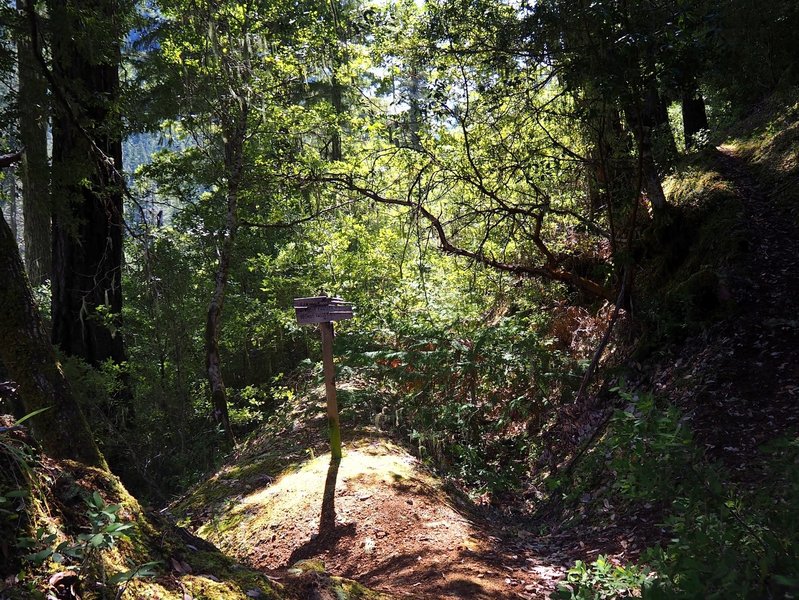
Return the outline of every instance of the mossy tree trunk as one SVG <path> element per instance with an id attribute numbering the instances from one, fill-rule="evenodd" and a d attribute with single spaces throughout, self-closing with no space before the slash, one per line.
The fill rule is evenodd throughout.
<path id="1" fill-rule="evenodd" d="M 44 408 L 49 408 L 31 419 L 34 433 L 48 454 L 57 458 L 72 459 L 87 465 L 108 469 L 105 460 L 96 445 L 91 432 L 63 374 L 34 303 L 30 286 L 13 235 L 4 218 L 0 215 L 0 313 L 0 359 L 7 369 L 9 376 L 17 382 L 24 409 L 28 413 Z"/>

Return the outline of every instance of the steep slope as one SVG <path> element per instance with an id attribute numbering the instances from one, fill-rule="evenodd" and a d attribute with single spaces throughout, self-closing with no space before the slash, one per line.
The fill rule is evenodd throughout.
<path id="1" fill-rule="evenodd" d="M 735 231 L 719 231 L 718 235 L 737 238 L 738 256 L 728 265 L 716 291 L 733 308 L 728 315 L 665 354 L 663 360 L 653 362 L 652 388 L 670 399 L 688 415 L 698 443 L 706 448 L 708 458 L 719 459 L 743 477 L 756 477 L 758 448 L 769 441 L 788 434 L 795 434 L 799 423 L 799 283 L 799 158 L 799 104 L 793 101 L 786 106 L 776 98 L 736 129 L 744 136 L 731 139 L 710 154 L 707 161 L 727 187 L 730 203 L 739 203 L 742 211 Z"/>

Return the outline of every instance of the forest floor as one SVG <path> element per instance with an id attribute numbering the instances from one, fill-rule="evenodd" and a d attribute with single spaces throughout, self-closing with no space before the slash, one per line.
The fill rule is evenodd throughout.
<path id="1" fill-rule="evenodd" d="M 280 581 L 298 559 L 319 559 L 325 570 L 395 597 L 450 599 L 544 598 L 550 596 L 575 560 L 592 561 L 601 553 L 617 564 L 635 562 L 643 549 L 665 539 L 657 508 L 629 510 L 604 500 L 566 527 L 555 517 L 537 521 L 507 516 L 521 513 L 475 505 L 456 491 L 449 490 L 415 458 L 374 428 L 363 428 L 346 435 L 344 459 L 336 464 L 325 451 L 324 402 L 319 394 L 289 415 L 279 436 L 262 434 L 240 449 L 235 460 L 171 509 L 184 525 L 240 561 Z M 737 484 L 756 486 L 762 464 L 759 448 L 766 442 L 799 429 L 799 233 L 796 207 L 779 199 L 780 185 L 747 149 L 731 143 L 720 147 L 710 160 L 717 173 L 742 202 L 745 245 L 717 292 L 736 309 L 638 366 L 638 383 L 681 409 L 707 459 L 723 463 Z M 794 163 L 783 170 L 795 181 L 797 169 Z"/>
<path id="2" fill-rule="evenodd" d="M 745 214 L 744 236 L 747 241 L 743 259 L 728 276 L 726 284 L 736 308 L 733 315 L 714 324 L 669 353 L 653 366 L 653 388 L 656 394 L 668 398 L 689 417 L 695 441 L 704 447 L 708 459 L 721 461 L 739 482 L 756 484 L 761 455 L 757 449 L 769 441 L 797 430 L 799 423 L 799 232 L 795 206 L 786 205 L 775 198 L 769 181 L 763 181 L 743 150 L 733 144 L 718 147 L 716 168 L 742 200 Z"/>

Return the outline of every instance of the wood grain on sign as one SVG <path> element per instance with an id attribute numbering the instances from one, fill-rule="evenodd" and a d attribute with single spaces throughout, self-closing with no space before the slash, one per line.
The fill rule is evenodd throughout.
<path id="1" fill-rule="evenodd" d="M 341 298 L 333 298 L 325 296 L 301 298 L 294 299 L 294 305 L 298 322 L 301 324 L 307 324 L 331 322 L 353 318 L 353 307 L 351 303 L 344 302 Z"/>
<path id="2" fill-rule="evenodd" d="M 293 301 L 294 307 L 303 307 L 326 305 L 336 302 L 337 303 L 343 303 L 343 299 L 337 297 L 321 296 L 316 297 L 296 298 Z"/>

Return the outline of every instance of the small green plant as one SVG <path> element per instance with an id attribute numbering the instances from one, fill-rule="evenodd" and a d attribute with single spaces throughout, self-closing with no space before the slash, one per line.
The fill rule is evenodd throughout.
<path id="1" fill-rule="evenodd" d="M 128 582 L 137 577 L 153 577 L 159 561 L 150 562 L 139 565 L 131 565 L 131 569 L 107 577 L 103 566 L 102 553 L 116 545 L 120 540 L 127 539 L 127 533 L 134 525 L 119 521 L 120 505 L 106 503 L 96 490 L 87 499 L 87 515 L 91 530 L 78 534 L 76 538 L 56 542 L 63 536 L 44 527 L 38 527 L 32 536 L 19 536 L 16 545 L 20 550 L 29 552 L 22 557 L 35 568 L 42 567 L 48 561 L 57 564 L 69 564 L 69 569 L 78 573 L 86 573 L 93 567 L 99 567 L 102 583 L 108 586 L 119 587 L 115 597 L 120 599 Z M 11 493 L 6 493 L 5 497 L 19 497 Z"/>
<path id="2" fill-rule="evenodd" d="M 125 532 L 131 528 L 133 524 L 118 522 L 119 505 L 107 505 L 96 490 L 89 498 L 87 514 L 92 531 L 79 534 L 75 540 L 65 540 L 56 545 L 57 533 L 48 531 L 45 527 L 38 527 L 33 537 L 23 536 L 17 539 L 17 548 L 36 550 L 25 555 L 24 559 L 36 566 L 40 566 L 48 559 L 56 563 L 61 563 L 68 559 L 74 559 L 81 562 L 74 569 L 85 569 L 98 553 L 113 547 L 120 540 L 126 537 Z"/>
<path id="3" fill-rule="evenodd" d="M 615 389 L 626 403 L 626 407 L 614 415 L 611 422 L 610 433 L 605 440 L 604 449 L 612 471 L 615 476 L 614 486 L 626 499 L 653 502 L 667 496 L 687 468 L 699 459 L 698 452 L 693 444 L 690 432 L 682 421 L 678 410 L 674 406 L 659 407 L 654 396 L 650 394 L 634 394 L 621 389 Z"/>
<path id="4" fill-rule="evenodd" d="M 582 561 L 576 561 L 575 565 L 567 571 L 566 583 L 561 583 L 552 598 L 558 600 L 598 600 L 633 597 L 639 595 L 640 590 L 650 583 L 653 576 L 643 568 L 635 565 L 616 565 L 601 554 L 594 563 L 588 565 Z"/>

